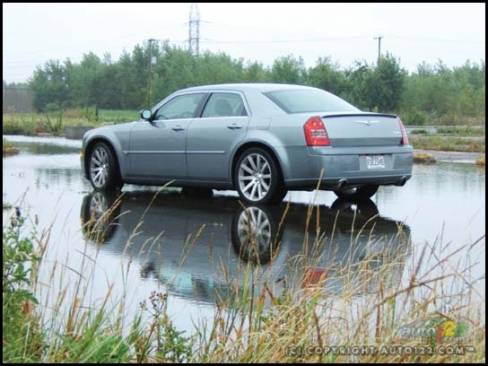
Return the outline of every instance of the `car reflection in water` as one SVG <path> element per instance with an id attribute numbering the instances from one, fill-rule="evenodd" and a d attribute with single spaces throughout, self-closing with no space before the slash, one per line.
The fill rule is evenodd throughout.
<path id="1" fill-rule="evenodd" d="M 387 279 L 383 270 L 380 275 L 384 286 L 397 286 L 402 276 L 406 256 L 410 254 L 410 229 L 401 222 L 379 216 L 376 205 L 370 200 L 354 203 L 338 199 L 329 207 L 323 205 L 315 206 L 293 203 L 270 207 L 245 205 L 234 197 L 204 197 L 186 196 L 177 192 L 141 192 L 124 192 L 119 198 L 113 194 L 94 192 L 84 197 L 81 212 L 84 236 L 92 243 L 109 252 L 132 257 L 140 264 L 140 273 L 143 278 L 153 277 L 163 283 L 170 294 L 191 299 L 200 302 L 213 303 L 254 282 L 254 293 L 259 293 L 265 286 L 277 292 L 284 287 L 300 288 L 309 287 L 319 282 L 326 292 L 338 294 L 344 286 L 344 275 L 348 278 L 347 283 L 367 283 L 357 288 L 358 293 L 376 290 L 373 273 L 378 273 L 383 264 L 388 263 Z"/>

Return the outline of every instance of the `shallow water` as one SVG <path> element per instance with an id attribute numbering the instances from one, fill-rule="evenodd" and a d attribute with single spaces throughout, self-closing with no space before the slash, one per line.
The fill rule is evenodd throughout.
<path id="1" fill-rule="evenodd" d="M 432 243 L 439 240 L 448 245 L 448 253 L 485 235 L 485 170 L 468 164 L 438 164 L 431 166 L 415 165 L 412 179 L 403 187 L 382 187 L 371 201 L 358 205 L 337 200 L 333 192 L 290 192 L 281 207 L 243 207 L 233 191 L 214 191 L 214 196 L 209 198 L 188 197 L 173 189 L 165 190 L 154 197 L 157 187 L 126 186 L 118 208 L 112 212 L 106 225 L 94 227 L 85 224 L 92 218 L 100 216 L 116 200 L 116 196 L 92 192 L 90 184 L 82 177 L 79 160 L 79 142 L 56 138 L 47 139 L 16 136 L 7 138 L 22 150 L 20 154 L 3 159 L 3 201 L 20 208 L 34 222 L 38 232 L 52 225 L 49 246 L 45 256 L 39 296 L 51 305 L 62 287 L 57 284 L 83 274 L 83 281 L 91 284 L 87 290 L 87 305 L 101 303 L 110 285 L 117 299 L 125 298 L 125 310 L 130 316 L 155 289 L 168 292 L 168 311 L 179 329 L 191 330 L 194 323 L 211 316 L 216 302 L 229 291 L 229 278 L 242 285 L 246 282 L 245 269 L 252 268 L 258 287 L 269 282 L 280 284 L 294 271 L 304 271 L 300 264 L 289 260 L 303 251 L 304 233 L 308 232 L 309 244 L 315 239 L 314 223 L 319 222 L 323 235 L 330 239 L 326 247 L 321 248 L 321 257 L 311 268 L 309 280 L 319 276 L 324 268 L 333 271 L 359 261 L 372 253 L 388 251 L 403 254 L 408 262 L 392 271 L 391 284 L 397 286 L 406 267 L 414 261 L 410 253 L 427 242 Z M 465 255 L 451 258 L 453 268 L 461 261 L 473 264 L 472 273 L 473 278 L 485 277 L 484 238 L 481 243 Z M 320 207 L 320 214 L 312 216 L 312 228 L 306 229 L 307 204 L 314 202 L 314 212 Z M 249 245 L 245 228 L 257 231 L 257 248 Z M 57 262 L 64 270 L 63 275 L 51 275 L 49 269 Z M 329 290 L 340 294 L 341 283 L 332 281 Z M 477 283 L 477 292 L 484 298 L 484 280 Z M 399 229 L 412 239 L 408 241 L 396 236 Z M 287 202 L 291 202 L 286 217 L 279 225 Z M 11 212 L 4 210 L 4 226 Z M 363 225 L 370 229 L 358 234 Z M 278 242 L 279 246 L 269 245 Z"/>

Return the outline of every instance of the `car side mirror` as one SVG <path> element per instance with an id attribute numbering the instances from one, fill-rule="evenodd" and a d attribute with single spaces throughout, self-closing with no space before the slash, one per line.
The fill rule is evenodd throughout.
<path id="1" fill-rule="evenodd" d="M 151 110 L 147 109 L 145 109 L 140 112 L 140 116 L 143 120 L 150 121 L 152 114 Z"/>

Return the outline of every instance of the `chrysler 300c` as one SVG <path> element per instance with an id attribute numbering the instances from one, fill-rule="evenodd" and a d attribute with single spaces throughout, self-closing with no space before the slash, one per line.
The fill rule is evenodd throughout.
<path id="1" fill-rule="evenodd" d="M 172 181 L 172 185 L 207 191 L 214 189 L 236 189 L 243 200 L 254 203 L 268 203 L 280 201 L 288 190 L 311 190 L 316 188 L 334 191 L 340 197 L 354 199 L 372 197 L 380 185 L 403 185 L 412 175 L 412 148 L 401 120 L 396 115 L 364 112 L 336 96 L 320 89 L 295 85 L 271 84 L 225 84 L 187 88 L 171 94 L 151 109 L 143 110 L 139 121 L 95 128 L 85 133 L 82 145 L 82 164 L 85 175 L 97 191 L 120 188 L 124 183 L 158 185 Z"/>

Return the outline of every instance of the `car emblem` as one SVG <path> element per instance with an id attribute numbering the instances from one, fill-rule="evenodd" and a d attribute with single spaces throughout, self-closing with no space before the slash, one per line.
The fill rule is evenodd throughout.
<path id="1" fill-rule="evenodd" d="M 380 122 L 376 120 L 358 120 L 353 122 L 364 124 L 368 126 L 372 126 L 370 125 L 378 123 Z"/>

